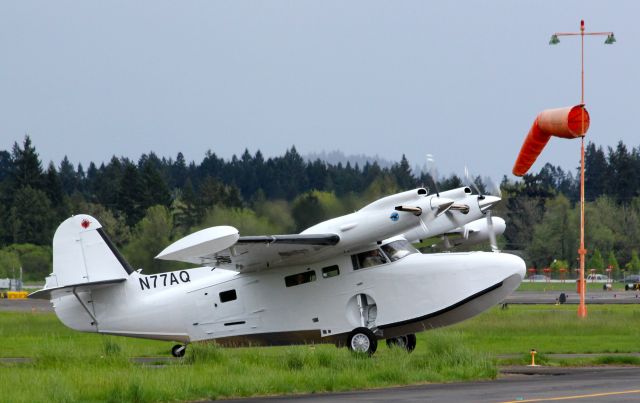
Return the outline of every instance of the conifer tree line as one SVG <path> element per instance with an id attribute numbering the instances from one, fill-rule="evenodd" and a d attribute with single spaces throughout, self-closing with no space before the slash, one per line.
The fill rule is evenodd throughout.
<path id="1" fill-rule="evenodd" d="M 72 214 L 87 213 L 96 217 L 133 266 L 150 273 L 180 268 L 179 264 L 153 260 L 154 256 L 171 242 L 194 231 L 216 225 L 233 225 L 244 235 L 287 233 L 298 232 L 322 220 L 355 211 L 367 203 L 389 194 L 433 183 L 426 174 L 413 174 L 406 157 L 386 169 L 375 163 L 332 165 L 320 160 L 306 161 L 293 146 L 281 156 L 265 158 L 259 150 L 252 155 L 247 149 L 241 156 L 225 160 L 208 150 L 201 162 L 186 161 L 181 152 L 174 158 L 159 157 L 152 152 L 142 155 L 137 161 L 115 156 L 106 164 L 75 165 L 66 156 L 58 165 L 52 162 L 44 166 L 31 139 L 27 135 L 21 143 L 16 142 L 11 150 L 0 151 L 0 278 L 10 276 L 19 267 L 23 267 L 27 280 L 40 281 L 51 271 L 51 239 L 58 224 Z M 503 179 L 501 185 L 503 201 L 496 209 L 496 214 L 506 219 L 508 228 L 500 240 L 502 249 L 519 251 L 532 267 L 575 267 L 578 239 L 578 176 L 547 163 L 537 174 L 530 174 L 517 181 Z M 600 272 L 607 266 L 639 272 L 640 264 L 636 251 L 640 243 L 640 149 L 630 150 L 621 142 L 606 151 L 590 142 L 586 151 L 587 236 L 590 264 Z M 438 180 L 440 190 L 463 186 L 463 178 L 452 175 Z M 483 192 L 486 187 L 481 178 L 473 180 Z M 427 251 L 437 239 L 424 243 Z"/>

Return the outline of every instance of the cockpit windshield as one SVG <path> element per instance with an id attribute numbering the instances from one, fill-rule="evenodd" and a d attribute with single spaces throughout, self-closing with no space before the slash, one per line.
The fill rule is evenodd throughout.
<path id="1" fill-rule="evenodd" d="M 414 253 L 419 253 L 419 251 L 414 247 L 406 240 L 400 239 L 381 246 L 381 248 L 388 257 L 393 262 L 403 258 L 404 257 Z"/>
<path id="2" fill-rule="evenodd" d="M 354 268 L 358 269 L 371 267 L 383 264 L 388 263 L 388 261 L 379 249 L 375 249 L 355 255 L 356 258 L 354 262 Z"/>

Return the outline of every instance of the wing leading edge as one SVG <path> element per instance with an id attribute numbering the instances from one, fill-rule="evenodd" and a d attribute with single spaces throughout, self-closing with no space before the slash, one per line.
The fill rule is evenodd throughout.
<path id="1" fill-rule="evenodd" d="M 304 263 L 320 252 L 338 244 L 341 238 L 335 234 L 298 234 L 247 236 L 239 237 L 234 227 L 225 227 L 223 231 L 211 229 L 207 232 L 201 231 L 183 238 L 168 247 L 155 258 L 159 259 L 179 261 L 195 264 L 221 267 L 242 272 L 255 271 L 278 266 L 282 264 Z M 221 242 L 223 237 L 225 242 Z"/>

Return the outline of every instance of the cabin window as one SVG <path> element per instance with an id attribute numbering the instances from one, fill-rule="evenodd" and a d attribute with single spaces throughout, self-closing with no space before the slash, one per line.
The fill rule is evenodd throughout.
<path id="1" fill-rule="evenodd" d="M 307 271 L 304 272 L 288 276 L 285 277 L 285 283 L 286 287 L 290 287 L 307 283 L 311 282 L 316 280 L 316 275 L 315 271 Z"/>
<path id="2" fill-rule="evenodd" d="M 387 259 L 378 248 L 373 250 L 367 251 L 356 255 L 352 258 L 354 265 L 354 270 L 371 267 L 383 264 L 388 263 Z"/>
<path id="3" fill-rule="evenodd" d="M 222 292 L 219 293 L 220 302 L 223 303 L 235 300 L 237 299 L 236 289 L 226 291 Z"/>
<path id="4" fill-rule="evenodd" d="M 337 276 L 340 274 L 338 265 L 334 265 L 322 268 L 322 277 L 324 278 L 328 278 Z"/>
<path id="5" fill-rule="evenodd" d="M 394 241 L 382 246 L 381 248 L 385 253 L 392 263 L 404 257 L 414 253 L 418 253 L 420 252 L 407 241 L 402 239 L 401 240 Z"/>

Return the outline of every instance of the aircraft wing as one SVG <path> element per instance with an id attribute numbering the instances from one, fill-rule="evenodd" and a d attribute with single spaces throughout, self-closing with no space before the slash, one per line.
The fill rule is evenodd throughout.
<path id="1" fill-rule="evenodd" d="M 330 248 L 338 243 L 340 239 L 338 235 L 332 234 L 307 234 L 303 235 L 288 235 L 252 236 L 240 237 L 236 245 L 214 254 L 216 265 L 243 272 L 256 271 L 268 268 L 280 266 L 284 264 L 302 264 L 315 261 L 320 253 L 325 252 Z"/>
<path id="2" fill-rule="evenodd" d="M 231 227 L 226 227 L 225 232 L 217 231 L 215 240 L 210 238 L 206 240 L 201 236 L 188 236 L 179 241 L 179 248 L 172 245 L 159 254 L 156 258 L 166 260 L 173 260 L 202 265 L 208 265 L 243 272 L 255 271 L 287 264 L 302 264 L 313 261 L 321 253 L 326 252 L 340 241 L 340 237 L 335 234 L 305 234 L 250 236 L 239 237 L 235 229 Z M 224 238 L 227 242 L 219 242 Z"/>

